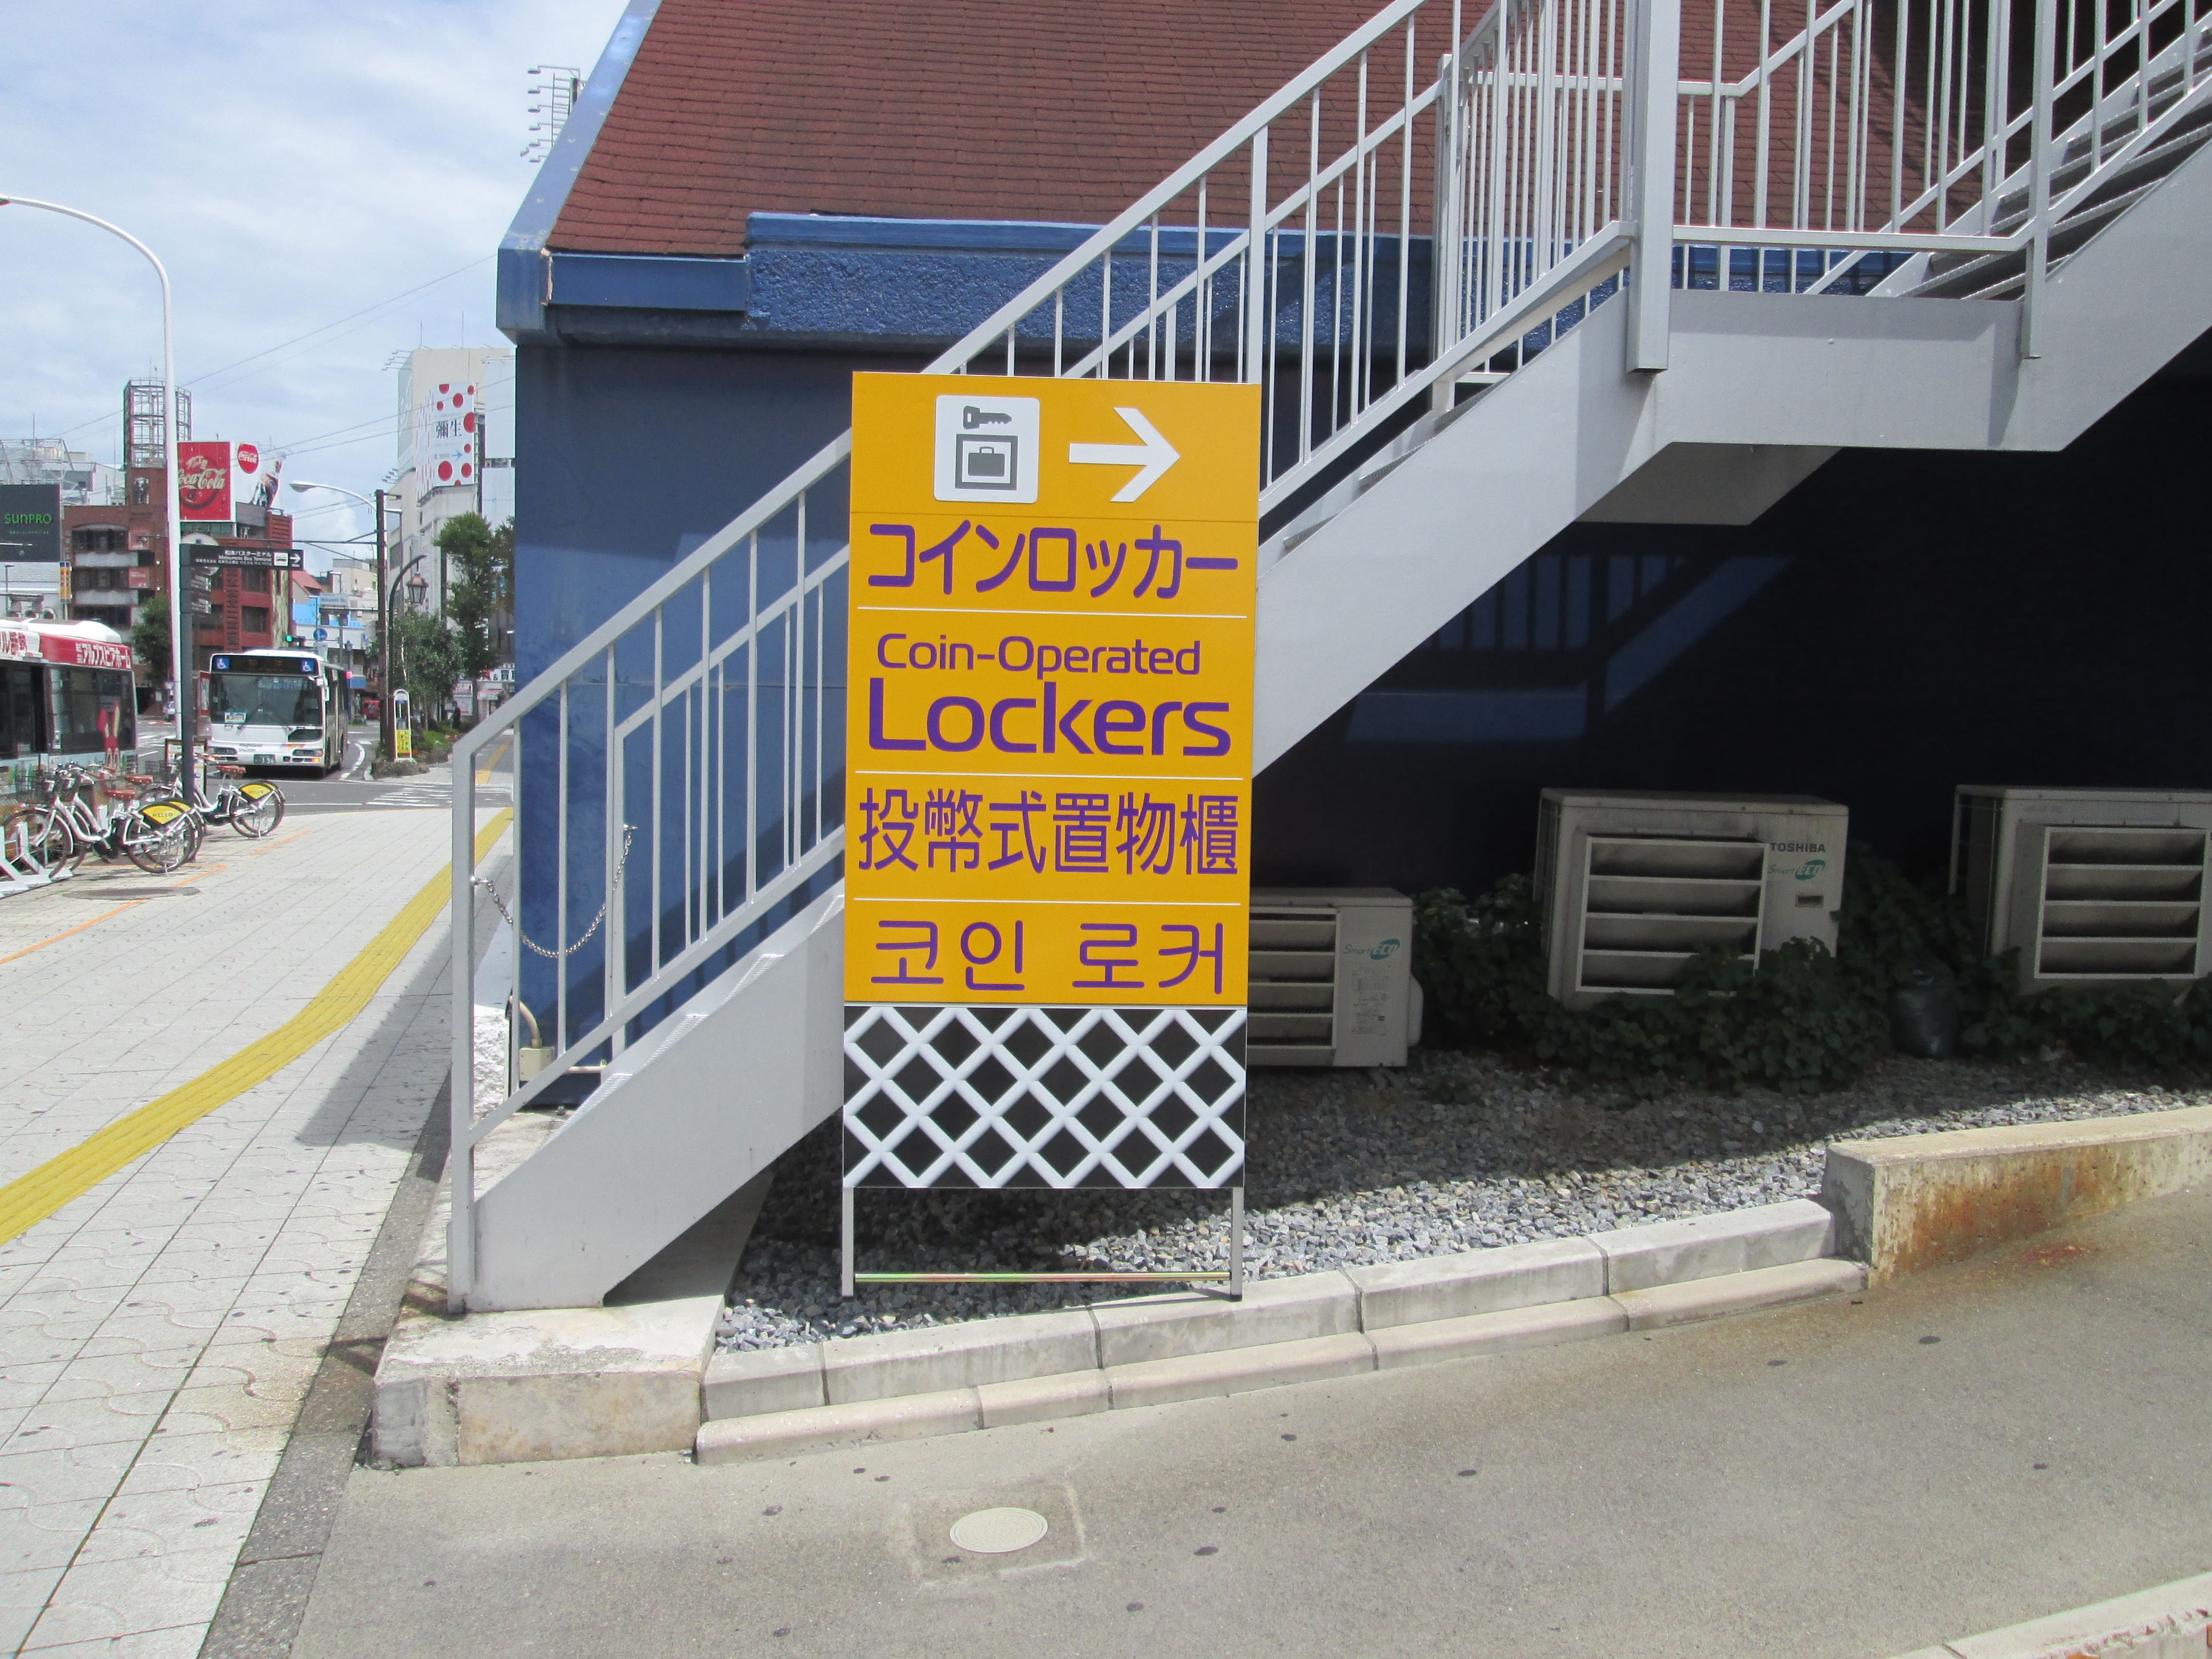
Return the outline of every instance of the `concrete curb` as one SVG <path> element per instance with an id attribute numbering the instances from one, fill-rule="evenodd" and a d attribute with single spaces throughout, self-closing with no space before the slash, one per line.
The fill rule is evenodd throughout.
<path id="1" fill-rule="evenodd" d="M 1252 1283 L 1240 1303 L 1204 1291 L 1150 1297 L 1073 1310 L 748 1352 L 709 1353 L 714 1299 L 656 1285 L 659 1307 L 438 1318 L 428 1285 L 416 1287 L 378 1376 L 376 1424 L 380 1451 L 398 1463 L 493 1462 L 695 1447 L 702 1461 L 720 1462 L 863 1441 L 1026 1423 L 1663 1327 L 1826 1295 L 1973 1254 L 2050 1227 L 2212 1180 L 2212 1107 L 2116 1118 L 1835 1144 L 1830 1149 L 1822 1202 L 1802 1200 L 1572 1238 Z"/>
<path id="2" fill-rule="evenodd" d="M 1210 1292 L 1180 1292 L 1100 1304 L 1086 1308 L 713 1357 L 706 1368 L 704 1415 L 708 1421 L 1104 1370 L 1498 1314 L 1811 1261 L 1832 1253 L 1836 1220 L 1820 1202 L 1799 1200 L 1706 1217 L 1646 1224 L 1589 1236 L 1249 1283 L 1240 1302 Z"/>
<path id="3" fill-rule="evenodd" d="M 1814 1259 L 1673 1285 L 1438 1320 L 1223 1347 L 1067 1373 L 858 1404 L 819 1406 L 706 1422 L 695 1450 L 701 1463 L 733 1462 L 879 1440 L 902 1439 L 1178 1402 L 1668 1326 L 1857 1289 L 1865 1284 L 1864 1268 L 1854 1262 Z M 1193 1329 L 1188 1322 L 1164 1322 L 1164 1329 L 1182 1337 Z M 1282 1306 L 1312 1305 L 1286 1297 Z"/>
<path id="4" fill-rule="evenodd" d="M 1887 1139 L 1834 1142 L 1827 1150 L 1822 1199 L 1838 1218 L 1843 1250 L 1869 1263 L 1873 1283 L 1971 1257 L 1995 1247 L 2145 1199 L 2169 1194 L 2212 1180 L 2212 1107 L 2064 1122 L 1943 1132 Z"/>
<path id="5" fill-rule="evenodd" d="M 2182 1659 L 2212 1649 L 2212 1572 L 2133 1595 L 1972 1637 L 1955 1638 L 1899 1659 Z"/>

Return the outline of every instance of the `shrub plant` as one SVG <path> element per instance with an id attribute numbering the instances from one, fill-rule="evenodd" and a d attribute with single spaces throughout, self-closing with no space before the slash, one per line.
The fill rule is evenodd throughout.
<path id="1" fill-rule="evenodd" d="M 1474 900 L 1448 888 L 1423 892 L 1415 899 L 1415 968 L 1426 995 L 1426 1040 L 1442 1046 L 1486 1048 L 1522 1053 L 1649 1097 L 1679 1084 L 1734 1091 L 1750 1085 L 1802 1092 L 1845 1084 L 1888 1048 L 1889 1001 L 1906 966 L 1933 957 L 1959 981 L 1962 1054 L 2008 1059 L 2059 1052 L 2125 1068 L 2166 1067 L 2212 1058 L 2212 996 L 2201 983 L 2181 999 L 2159 982 L 2021 994 L 2014 959 L 1980 960 L 1961 904 L 1863 847 L 1850 849 L 1835 953 L 1814 941 L 1796 940 L 1752 963 L 1717 951 L 1699 955 L 1674 997 L 1616 996 L 1584 1011 L 1565 1008 L 1545 993 L 1540 925 L 1529 879 L 1516 874 Z"/>

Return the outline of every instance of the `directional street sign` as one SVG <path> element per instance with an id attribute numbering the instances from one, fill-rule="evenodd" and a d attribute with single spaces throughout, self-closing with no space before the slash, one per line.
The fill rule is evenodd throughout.
<path id="1" fill-rule="evenodd" d="M 855 377 L 847 736 L 846 948 L 847 1185 L 1241 1185 L 1260 402 L 1255 386 L 866 374 Z"/>

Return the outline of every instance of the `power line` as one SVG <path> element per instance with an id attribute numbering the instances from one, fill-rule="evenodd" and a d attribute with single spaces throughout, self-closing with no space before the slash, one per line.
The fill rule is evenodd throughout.
<path id="1" fill-rule="evenodd" d="M 289 340 L 181 382 L 187 388 L 198 386 L 204 381 L 297 344 L 411 297 L 490 262 L 496 255 L 486 255 L 437 277 Z"/>
<path id="2" fill-rule="evenodd" d="M 191 389 L 215 377 L 307 342 L 360 319 L 363 319 L 490 262 L 497 256 L 489 254 L 448 272 L 279 343 L 179 383 L 181 388 Z M 58 440 L 94 428 L 104 432 L 121 425 L 120 411 L 112 411 L 64 428 L 49 435 Z M 240 376 L 227 384 L 234 384 L 250 376 Z"/>

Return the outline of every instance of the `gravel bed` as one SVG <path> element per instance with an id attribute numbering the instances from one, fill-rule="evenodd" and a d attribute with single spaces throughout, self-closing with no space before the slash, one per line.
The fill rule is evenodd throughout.
<path id="1" fill-rule="evenodd" d="M 1582 1234 L 1817 1194 L 1827 1139 L 2112 1115 L 2212 1103 L 2212 1075 L 2122 1076 L 2068 1062 L 2018 1064 L 1887 1059 L 1850 1087 L 1820 1095 L 1680 1093 L 1638 1103 L 1491 1055 L 1419 1052 L 1405 1071 L 1256 1072 L 1250 1085 L 1247 1273 L 1269 1278 Z M 917 1193 L 870 1188 L 858 1197 L 858 1250 L 863 1269 L 919 1272 L 1156 1270 L 1225 1265 L 1227 1195 L 1109 1190 Z M 1100 1285 L 864 1286 L 850 1304 L 837 1297 L 838 1125 L 834 1118 L 783 1158 L 717 1333 L 722 1348 L 743 1350 L 1083 1304 L 1127 1292 Z"/>

